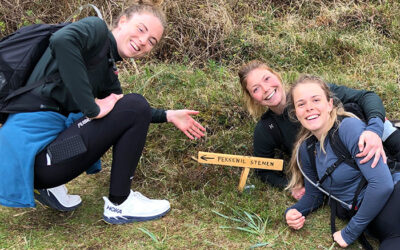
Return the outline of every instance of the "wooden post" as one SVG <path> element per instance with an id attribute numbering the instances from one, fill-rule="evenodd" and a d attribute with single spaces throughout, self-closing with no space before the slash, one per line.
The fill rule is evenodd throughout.
<path id="1" fill-rule="evenodd" d="M 250 168 L 246 167 L 247 168 L 243 168 L 240 179 L 238 187 L 238 189 L 241 193 L 242 192 L 246 183 L 248 175 L 249 174 Z"/>

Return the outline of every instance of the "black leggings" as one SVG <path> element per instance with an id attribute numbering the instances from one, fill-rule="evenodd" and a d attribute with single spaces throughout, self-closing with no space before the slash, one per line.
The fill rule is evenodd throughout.
<path id="1" fill-rule="evenodd" d="M 58 136 L 58 137 L 36 156 L 34 170 L 34 184 L 35 188 L 50 188 L 64 184 L 75 178 L 90 167 L 113 145 L 113 158 L 111 170 L 110 185 L 110 195 L 119 196 L 128 196 L 133 176 L 144 146 L 151 117 L 150 107 L 145 98 L 137 94 L 128 94 L 118 101 L 112 111 L 106 116 L 100 119 L 89 120 L 88 118 L 83 117 L 75 122 Z M 48 164 L 48 148 L 66 141 L 71 138 L 78 138 L 84 144 L 85 152 L 79 154 L 60 161 L 60 162 Z M 68 150 L 76 150 L 76 143 L 71 146 L 65 145 L 65 149 L 58 152 L 68 152 Z"/>
<path id="2" fill-rule="evenodd" d="M 368 231 L 373 235 L 378 238 L 381 244 L 379 249 L 384 250 L 392 250 L 400 248 L 400 182 L 396 184 L 393 192 L 386 204 L 377 217 L 370 223 L 368 227 Z"/>

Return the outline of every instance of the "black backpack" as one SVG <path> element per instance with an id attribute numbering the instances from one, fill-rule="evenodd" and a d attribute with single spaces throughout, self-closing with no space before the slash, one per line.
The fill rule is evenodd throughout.
<path id="1" fill-rule="evenodd" d="M 58 24 L 36 24 L 24 27 L 9 35 L 0 40 L 0 124 L 6 121 L 9 111 L 6 111 L 7 104 L 13 99 L 43 84 L 60 78 L 58 72 L 27 86 L 26 85 L 27 80 L 39 60 L 49 45 L 49 39 L 52 34 L 71 23 L 67 22 Z M 100 53 L 86 62 L 87 66 L 93 66 L 108 54 L 111 53 L 109 47 L 109 39 L 106 39 L 104 46 Z M 27 106 L 31 106 L 29 103 Z"/>

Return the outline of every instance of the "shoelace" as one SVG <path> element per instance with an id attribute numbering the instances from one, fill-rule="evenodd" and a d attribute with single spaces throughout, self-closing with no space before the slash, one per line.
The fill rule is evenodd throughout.
<path id="1" fill-rule="evenodd" d="M 137 198 L 144 200 L 150 200 L 150 199 L 143 195 L 139 192 L 135 191 L 137 192 L 133 192 L 133 195 Z"/>

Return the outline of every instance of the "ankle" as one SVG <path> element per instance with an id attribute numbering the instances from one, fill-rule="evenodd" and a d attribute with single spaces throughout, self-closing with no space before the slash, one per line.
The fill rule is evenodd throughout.
<path id="1" fill-rule="evenodd" d="M 111 195 L 110 193 L 109 198 L 109 200 L 115 205 L 117 206 L 123 203 L 128 197 L 129 196 L 119 196 Z"/>

